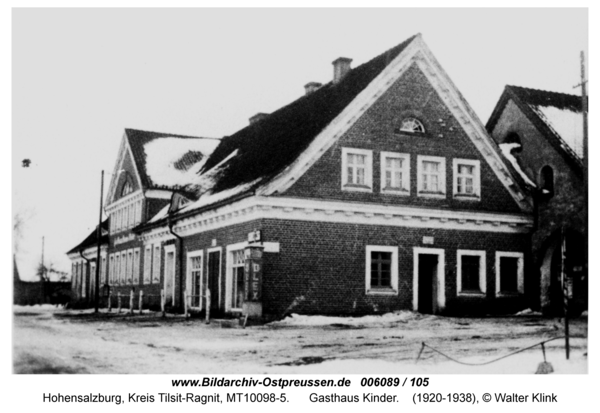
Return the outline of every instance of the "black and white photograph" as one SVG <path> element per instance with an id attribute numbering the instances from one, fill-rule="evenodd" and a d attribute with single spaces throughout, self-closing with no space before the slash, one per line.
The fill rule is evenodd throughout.
<path id="1" fill-rule="evenodd" d="M 588 375 L 589 254 L 588 243 L 588 8 L 13 8 L 12 13 L 11 187 L 12 223 L 12 375 L 230 375 L 423 375 Z"/>

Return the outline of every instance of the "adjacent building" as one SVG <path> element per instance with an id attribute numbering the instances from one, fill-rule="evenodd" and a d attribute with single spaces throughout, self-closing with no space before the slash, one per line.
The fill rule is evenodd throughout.
<path id="1" fill-rule="evenodd" d="M 584 146 L 582 100 L 579 96 L 507 85 L 486 126 L 490 134 L 503 150 L 508 166 L 516 172 L 516 179 L 520 179 L 533 198 L 535 226 L 532 236 L 532 256 L 540 287 L 539 302 L 544 313 L 556 315 L 564 313 L 564 300 L 563 287 L 567 288 L 568 294 L 572 296 L 571 307 L 574 313 L 587 309 L 588 295 L 587 262 L 587 231 L 586 188 L 584 180 Z M 564 272 L 566 282 L 561 278 Z M 565 258 L 564 264 L 562 258 L 564 252 Z"/>
<path id="2" fill-rule="evenodd" d="M 102 274 L 112 295 L 143 291 L 149 305 L 157 305 L 162 291 L 167 309 L 203 312 L 209 306 L 212 314 L 274 318 L 293 312 L 308 314 L 365 314 L 407 309 L 424 313 L 465 314 L 509 313 L 528 307 L 539 294 L 536 278 L 529 277 L 533 204 L 530 195 L 504 161 L 501 151 L 426 45 L 419 34 L 354 69 L 349 58 L 335 59 L 333 80 L 325 84 L 309 82 L 302 97 L 272 113 L 253 116 L 248 127 L 219 140 L 126 129 L 113 174 L 105 210 L 109 217 L 109 232 Z"/>

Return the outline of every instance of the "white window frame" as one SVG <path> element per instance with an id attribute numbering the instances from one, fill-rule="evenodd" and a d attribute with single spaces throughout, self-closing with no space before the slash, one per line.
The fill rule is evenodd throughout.
<path id="1" fill-rule="evenodd" d="M 146 245 L 144 249 L 143 272 L 142 279 L 141 277 L 142 284 L 148 285 L 152 283 L 152 245 Z"/>
<path id="2" fill-rule="evenodd" d="M 445 157 L 430 156 L 418 155 L 417 160 L 417 194 L 419 197 L 442 198 L 446 198 L 446 161 Z M 439 173 L 438 186 L 441 190 L 437 192 L 425 192 L 423 188 L 423 162 L 436 162 L 440 164 L 440 169 Z"/>
<path id="3" fill-rule="evenodd" d="M 405 196 L 410 195 L 410 155 L 402 153 L 389 152 L 381 152 L 380 161 L 380 181 L 381 193 L 397 195 L 403 195 Z M 387 179 L 387 173 L 388 169 L 386 166 L 386 161 L 388 158 L 397 159 L 401 159 L 403 165 L 400 171 L 403 176 L 401 188 L 390 187 L 386 187 Z"/>
<path id="4" fill-rule="evenodd" d="M 204 251 L 202 250 L 193 251 L 187 252 L 186 279 L 186 294 L 191 294 L 192 290 L 192 259 L 200 257 L 201 258 L 200 275 L 200 289 L 199 306 L 195 307 L 191 306 L 191 301 L 187 301 L 190 307 L 188 308 L 202 309 L 204 304 Z"/>
<path id="5" fill-rule="evenodd" d="M 101 285 L 108 284 L 108 277 L 107 270 L 108 270 L 107 263 L 108 261 L 107 254 L 102 252 L 101 257 L 101 258 L 100 281 Z"/>
<path id="6" fill-rule="evenodd" d="M 371 150 L 351 148 L 342 148 L 342 178 L 341 187 L 343 191 L 372 192 L 373 190 L 373 153 Z M 355 184 L 348 181 L 348 155 L 361 155 L 366 157 L 365 162 L 365 186 Z"/>
<path id="7" fill-rule="evenodd" d="M 225 311 L 241 311 L 243 308 L 236 308 L 231 305 L 233 297 L 232 295 L 233 285 L 233 258 L 234 252 L 243 251 L 248 244 L 247 242 L 240 242 L 242 243 L 231 244 L 226 247 L 227 266 L 226 267 L 226 284 Z"/>
<path id="8" fill-rule="evenodd" d="M 366 245 L 365 270 L 365 291 L 367 295 L 399 295 L 398 282 L 399 274 L 398 251 L 398 247 L 392 246 L 388 246 Z M 371 252 L 392 252 L 391 263 L 391 288 L 371 288 Z"/>
<path id="9" fill-rule="evenodd" d="M 479 201 L 481 196 L 480 173 L 480 160 L 457 159 L 453 159 L 453 197 L 459 199 L 464 200 L 468 200 Z M 465 165 L 474 167 L 473 181 L 473 194 L 459 193 L 458 190 L 458 180 L 459 176 L 458 169 L 459 165 Z"/>
<path id="10" fill-rule="evenodd" d="M 133 251 L 133 277 L 132 277 L 134 286 L 135 285 L 139 285 L 140 275 L 140 248 L 135 248 Z"/>
<path id="11" fill-rule="evenodd" d="M 126 285 L 127 277 L 127 251 L 122 251 L 121 254 L 120 278 L 120 284 L 122 285 Z"/>
<path id="12" fill-rule="evenodd" d="M 153 249 L 152 271 L 151 280 L 151 284 L 155 283 L 160 284 L 161 272 L 161 244 L 153 244 L 152 251 Z"/>
<path id="13" fill-rule="evenodd" d="M 443 311 L 445 307 L 446 298 L 445 275 L 445 250 L 437 248 L 413 247 L 413 311 L 418 311 L 419 305 L 419 263 L 420 255 L 438 255 L 438 262 L 436 278 L 437 278 L 437 308 L 436 312 L 439 313 Z"/>
<path id="14" fill-rule="evenodd" d="M 485 296 L 487 291 L 486 264 L 486 250 L 459 250 L 457 252 L 457 296 Z M 462 286 L 462 256 L 477 256 L 480 258 L 479 265 L 479 283 L 480 291 L 473 291 L 471 290 L 463 291 Z"/>
<path id="15" fill-rule="evenodd" d="M 426 131 L 424 125 L 420 120 L 416 118 L 411 116 L 412 117 L 407 117 L 401 120 L 399 131 L 403 132 L 412 133 L 425 133 Z M 417 131 L 406 129 L 405 130 L 405 125 L 409 122 L 411 122 L 417 125 L 421 130 Z"/>
<path id="16" fill-rule="evenodd" d="M 167 254 L 173 253 L 173 278 L 172 283 L 173 281 L 172 290 L 172 306 L 176 306 L 176 282 L 177 276 L 176 272 L 177 264 L 177 256 L 175 245 L 171 244 L 163 247 L 165 265 L 163 269 L 163 288 L 166 293 L 167 285 L 167 270 L 168 272 L 167 265 Z"/>
<path id="17" fill-rule="evenodd" d="M 110 254 L 109 257 L 109 263 L 108 280 L 108 284 L 113 286 L 114 282 L 115 264 L 114 254 Z"/>
<path id="18" fill-rule="evenodd" d="M 524 294 L 524 252 L 516 252 L 496 251 L 495 258 L 496 286 L 496 296 L 512 296 Z M 500 267 L 500 257 L 509 257 L 518 259 L 517 274 L 517 292 L 508 292 L 500 291 L 500 278 L 501 274 Z"/>

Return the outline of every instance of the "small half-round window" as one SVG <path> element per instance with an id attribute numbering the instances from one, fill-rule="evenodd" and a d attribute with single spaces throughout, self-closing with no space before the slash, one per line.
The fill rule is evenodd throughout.
<path id="1" fill-rule="evenodd" d="M 407 118 L 402 121 L 402 123 L 400 129 L 401 131 L 415 133 L 424 133 L 425 129 L 423 125 L 420 121 L 415 118 Z"/>

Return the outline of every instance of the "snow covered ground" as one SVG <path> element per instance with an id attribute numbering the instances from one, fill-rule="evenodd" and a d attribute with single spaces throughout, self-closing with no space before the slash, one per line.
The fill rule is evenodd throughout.
<path id="1" fill-rule="evenodd" d="M 544 318 L 532 312 L 525 312 L 517 316 L 493 318 L 455 318 L 426 315 L 405 311 L 377 316 L 353 317 L 293 316 L 266 325 L 232 329 L 232 323 L 214 321 L 208 326 L 201 320 L 172 315 L 164 319 L 154 312 L 141 315 L 107 314 L 105 309 L 97 316 L 90 310 L 65 310 L 50 306 L 14 307 L 13 330 L 13 359 L 15 373 L 301 373 L 305 374 L 322 373 L 348 374 L 389 373 L 435 374 L 440 373 L 481 373 L 533 374 L 544 360 L 541 345 L 486 365 L 478 366 L 459 364 L 437 353 L 433 348 L 463 363 L 485 363 L 538 343 L 564 334 L 562 320 Z M 570 320 L 571 354 L 569 361 L 565 359 L 564 338 L 545 343 L 546 358 L 557 374 L 587 373 L 587 317 Z M 425 347 L 417 361 L 423 343 L 431 347 Z"/>

